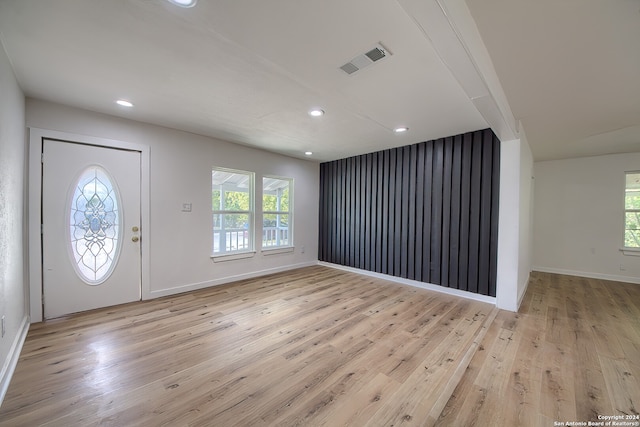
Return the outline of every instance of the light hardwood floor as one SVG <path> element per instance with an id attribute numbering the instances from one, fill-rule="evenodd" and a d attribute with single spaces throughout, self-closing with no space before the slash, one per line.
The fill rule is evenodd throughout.
<path id="1" fill-rule="evenodd" d="M 534 272 L 531 279 L 519 313 L 501 311 L 489 329 L 467 370 L 437 422 L 437 426 L 552 426 L 556 423 L 600 421 L 599 416 L 624 416 L 619 422 L 640 423 L 640 285 Z"/>
<path id="2" fill-rule="evenodd" d="M 640 393 L 640 286 L 589 279 L 535 273 L 519 314 L 499 311 L 490 305 L 317 266 L 156 300 L 84 313 L 33 325 L 0 413 L 0 425 L 39 426 L 161 426 L 248 426 L 271 425 L 381 426 L 420 425 L 467 426 L 535 425 L 552 426 L 554 421 L 596 420 L 597 415 L 636 414 Z"/>

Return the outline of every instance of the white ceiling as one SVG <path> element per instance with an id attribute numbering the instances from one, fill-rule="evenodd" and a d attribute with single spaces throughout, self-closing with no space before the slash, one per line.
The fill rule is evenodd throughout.
<path id="1" fill-rule="evenodd" d="M 488 50 L 514 116 L 521 121 L 535 158 L 541 160 L 640 151 L 640 0 L 466 0 Z"/>
<path id="2" fill-rule="evenodd" d="M 308 149 L 317 161 L 331 160 L 490 127 L 502 138 L 517 133 L 516 121 L 520 119 L 537 160 L 640 150 L 640 0 L 466 0 L 375 0 L 253 0 L 200 0 L 194 8 L 180 9 L 163 0 L 0 0 L 0 37 L 20 83 L 27 96 L 228 140 L 302 158 Z M 351 76 L 338 67 L 381 42 L 392 55 Z M 306 112 L 316 106 L 327 111 L 324 117 L 313 119 Z M 120 97 L 133 101 L 134 109 L 124 109 L 113 102 Z M 409 133 L 394 134 L 393 127 L 409 126 Z M 485 45 L 491 61 L 483 62 Z"/>

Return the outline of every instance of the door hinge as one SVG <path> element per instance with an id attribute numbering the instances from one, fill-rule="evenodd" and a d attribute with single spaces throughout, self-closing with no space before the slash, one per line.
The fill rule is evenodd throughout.
<path id="1" fill-rule="evenodd" d="M 41 223 L 41 227 L 40 231 L 42 236 L 44 233 L 43 229 L 44 229 L 43 223 L 42 225 Z"/>
<path id="2" fill-rule="evenodd" d="M 41 153 L 41 163 L 44 163 L 44 153 Z"/>

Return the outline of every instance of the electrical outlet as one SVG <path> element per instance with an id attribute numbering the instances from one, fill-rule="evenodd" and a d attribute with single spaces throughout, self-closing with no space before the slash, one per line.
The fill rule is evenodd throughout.
<path id="1" fill-rule="evenodd" d="M 621 272 L 622 271 L 625 271 L 626 269 L 624 265 L 625 264 L 620 264 L 619 268 Z"/>
<path id="2" fill-rule="evenodd" d="M 301 248 L 301 254 L 304 254 L 305 252 L 305 248 L 303 245 Z"/>

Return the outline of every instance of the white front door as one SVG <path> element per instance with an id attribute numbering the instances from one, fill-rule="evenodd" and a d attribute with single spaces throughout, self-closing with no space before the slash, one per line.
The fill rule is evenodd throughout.
<path id="1" fill-rule="evenodd" d="M 134 301 L 141 300 L 141 232 L 140 228 L 141 158 L 140 152 L 43 139 L 42 226 L 44 318 L 52 318 L 67 314 Z"/>

